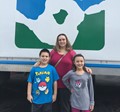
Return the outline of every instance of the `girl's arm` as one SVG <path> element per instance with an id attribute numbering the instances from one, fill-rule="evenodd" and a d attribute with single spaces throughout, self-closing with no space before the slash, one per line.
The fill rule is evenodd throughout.
<path id="1" fill-rule="evenodd" d="M 69 71 L 68 73 L 63 76 L 62 80 L 65 86 L 71 91 L 70 82 L 70 77 L 71 75 Z"/>
<path id="2" fill-rule="evenodd" d="M 93 111 L 94 107 L 94 91 L 93 84 L 92 77 L 93 76 L 89 75 L 88 84 L 89 93 L 90 99 L 90 110 Z"/>
<path id="3" fill-rule="evenodd" d="M 32 88 L 32 83 L 28 82 L 27 91 L 27 100 L 32 103 L 33 98 L 31 94 Z"/>
<path id="4" fill-rule="evenodd" d="M 57 94 L 57 81 L 55 81 L 54 84 L 54 91 L 53 98 L 53 102 L 57 101 L 56 100 Z"/>

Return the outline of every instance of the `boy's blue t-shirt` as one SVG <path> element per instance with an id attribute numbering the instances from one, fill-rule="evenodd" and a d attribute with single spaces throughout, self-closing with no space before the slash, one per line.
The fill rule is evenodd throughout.
<path id="1" fill-rule="evenodd" d="M 57 73 L 55 68 L 52 65 L 48 64 L 48 66 L 44 68 L 38 67 L 33 67 L 30 72 L 28 79 L 28 82 L 32 83 L 32 92 L 33 100 L 32 102 L 36 104 L 42 104 L 52 102 L 53 87 L 54 81 L 55 81 L 59 79 L 58 73 Z"/>

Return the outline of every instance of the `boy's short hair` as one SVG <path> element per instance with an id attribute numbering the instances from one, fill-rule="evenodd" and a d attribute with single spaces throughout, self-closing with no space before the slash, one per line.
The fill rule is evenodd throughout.
<path id="1" fill-rule="evenodd" d="M 50 51 L 47 49 L 43 49 L 39 52 L 39 56 L 44 52 L 48 53 L 50 57 Z"/>

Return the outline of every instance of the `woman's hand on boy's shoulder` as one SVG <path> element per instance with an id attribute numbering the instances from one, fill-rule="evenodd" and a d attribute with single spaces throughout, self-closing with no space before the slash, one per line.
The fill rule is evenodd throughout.
<path id="1" fill-rule="evenodd" d="M 32 66 L 36 67 L 40 66 L 41 62 L 39 61 L 37 62 Z"/>

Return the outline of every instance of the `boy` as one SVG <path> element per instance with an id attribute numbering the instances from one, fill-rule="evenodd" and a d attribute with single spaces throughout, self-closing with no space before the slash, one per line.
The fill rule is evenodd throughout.
<path id="1" fill-rule="evenodd" d="M 57 81 L 59 78 L 59 77 L 55 69 L 52 65 L 48 64 L 50 59 L 50 54 L 49 50 L 45 49 L 42 49 L 39 54 L 40 61 L 40 65 L 37 67 L 33 67 L 30 72 L 28 79 L 27 96 L 28 102 L 29 100 L 32 104 L 32 112 L 52 112 L 52 101 L 53 103 L 56 99 L 57 91 Z"/>

